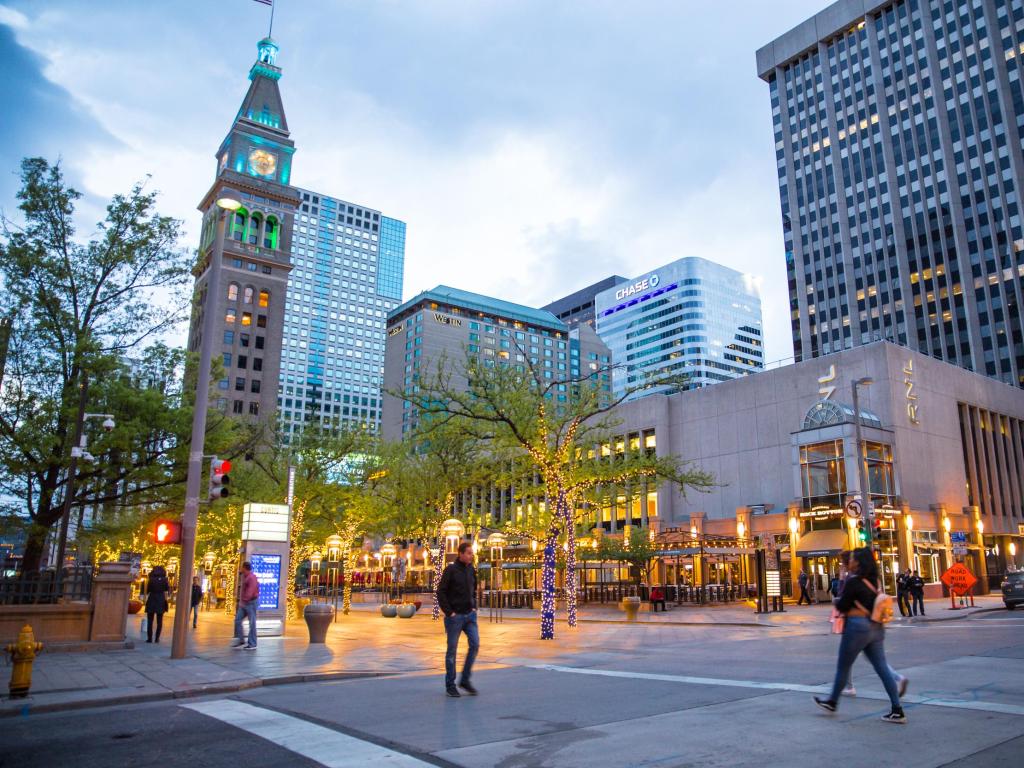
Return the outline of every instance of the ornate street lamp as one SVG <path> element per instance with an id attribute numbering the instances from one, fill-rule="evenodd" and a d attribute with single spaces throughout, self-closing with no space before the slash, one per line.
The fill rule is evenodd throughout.
<path id="1" fill-rule="evenodd" d="M 440 531 L 445 540 L 445 548 L 447 552 L 456 552 L 459 543 L 465 534 L 465 525 L 459 520 L 455 518 L 449 518 L 441 524 Z"/>

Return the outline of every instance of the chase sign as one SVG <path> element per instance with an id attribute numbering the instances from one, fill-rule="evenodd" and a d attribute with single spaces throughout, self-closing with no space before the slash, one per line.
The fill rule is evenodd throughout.
<path id="1" fill-rule="evenodd" d="M 655 273 L 646 278 L 633 283 L 618 290 L 615 295 L 616 300 L 620 300 L 646 290 L 655 288 L 660 282 L 659 276 Z"/>

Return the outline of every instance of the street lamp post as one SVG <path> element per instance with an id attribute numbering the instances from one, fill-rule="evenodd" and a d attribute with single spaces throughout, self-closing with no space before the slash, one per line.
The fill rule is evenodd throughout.
<path id="1" fill-rule="evenodd" d="M 91 418 L 103 418 L 103 428 L 109 433 L 115 426 L 112 414 L 98 414 L 86 413 L 88 386 L 88 372 L 82 371 L 82 380 L 74 443 L 71 449 L 71 454 L 66 481 L 55 570 L 59 584 L 64 565 L 71 510 L 73 502 L 78 459 L 83 458 L 93 462 L 93 457 L 86 450 L 86 438 L 84 432 L 85 422 Z"/>
<path id="2" fill-rule="evenodd" d="M 210 380 L 210 371 L 218 302 L 220 298 L 220 283 L 227 217 L 240 207 L 240 202 L 229 198 L 217 199 L 216 204 L 220 210 L 216 239 L 208 263 L 209 274 L 203 318 L 199 365 L 193 416 L 184 508 L 181 523 L 181 562 L 177 601 L 179 607 L 188 605 L 194 565 L 196 529 L 198 514 Z M 171 659 L 183 659 L 186 653 L 188 611 L 177 609 L 175 613 L 171 651 Z"/>
<path id="3" fill-rule="evenodd" d="M 874 383 L 872 377 L 863 377 L 852 382 L 852 395 L 854 415 L 855 438 L 857 447 L 858 482 L 862 498 L 861 515 L 864 524 L 865 542 L 869 547 L 872 541 L 871 518 L 871 508 L 870 495 L 867 482 L 866 453 L 866 447 L 862 439 L 858 390 L 860 386 L 869 386 Z"/>

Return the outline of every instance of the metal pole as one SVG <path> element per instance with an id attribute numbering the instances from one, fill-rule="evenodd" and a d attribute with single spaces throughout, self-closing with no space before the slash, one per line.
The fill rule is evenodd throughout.
<path id="1" fill-rule="evenodd" d="M 183 659 L 186 654 L 188 612 L 180 609 L 188 604 L 194 567 L 196 532 L 210 382 L 210 372 L 218 303 L 220 298 L 220 277 L 222 268 L 226 223 L 229 212 L 220 207 L 216 241 L 209 259 L 206 298 L 204 304 L 199 366 L 191 436 L 184 509 L 181 521 L 181 550 L 180 579 L 173 628 L 171 659 Z"/>
<path id="2" fill-rule="evenodd" d="M 80 373 L 82 381 L 74 442 L 66 480 L 57 557 L 55 571 L 58 585 L 60 584 L 64 563 L 71 508 L 73 501 L 75 480 L 77 468 L 77 450 L 80 446 L 84 427 L 88 387 L 88 374 L 84 370 Z"/>
<path id="3" fill-rule="evenodd" d="M 866 453 L 864 444 L 862 439 L 858 389 L 859 380 L 853 380 L 852 385 L 852 393 L 854 416 L 855 435 L 857 455 L 858 483 L 861 495 L 861 515 L 864 527 L 865 539 L 865 544 L 870 547 L 872 540 L 869 492 L 866 480 Z"/>

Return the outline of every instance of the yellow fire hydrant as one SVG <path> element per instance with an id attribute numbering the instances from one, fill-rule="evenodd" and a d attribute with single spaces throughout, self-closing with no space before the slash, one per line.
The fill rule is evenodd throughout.
<path id="1" fill-rule="evenodd" d="M 28 694 L 31 684 L 32 665 L 37 653 L 42 650 L 44 644 L 35 641 L 33 630 L 30 625 L 25 625 L 19 634 L 17 642 L 6 646 L 5 651 L 10 654 L 13 667 L 9 688 L 11 698 L 24 698 Z"/>

